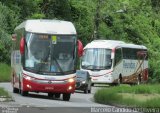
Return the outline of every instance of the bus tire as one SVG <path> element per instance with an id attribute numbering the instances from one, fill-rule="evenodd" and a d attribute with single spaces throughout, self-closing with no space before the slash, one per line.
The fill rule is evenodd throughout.
<path id="1" fill-rule="evenodd" d="M 94 83 L 91 83 L 91 86 L 94 86 Z"/>
<path id="2" fill-rule="evenodd" d="M 21 95 L 24 96 L 28 96 L 28 91 L 25 91 L 21 90 Z"/>
<path id="3" fill-rule="evenodd" d="M 13 86 L 13 93 L 19 93 L 19 89 L 18 88 L 14 88 Z"/>
<path id="4" fill-rule="evenodd" d="M 141 81 L 141 75 L 138 75 L 137 80 L 137 81 L 136 85 L 140 85 Z"/>
<path id="5" fill-rule="evenodd" d="M 118 80 L 118 85 L 122 84 L 122 75 L 120 73 Z"/>
<path id="6" fill-rule="evenodd" d="M 91 89 L 87 91 L 89 92 L 87 93 L 91 93 Z"/>
<path id="7" fill-rule="evenodd" d="M 55 96 L 55 98 L 60 98 L 61 93 L 60 95 L 60 93 L 56 93 Z"/>
<path id="8" fill-rule="evenodd" d="M 63 100 L 65 101 L 69 101 L 70 99 L 71 94 L 69 93 L 64 93 L 63 96 Z"/>
<path id="9" fill-rule="evenodd" d="M 19 93 L 19 89 L 14 87 L 14 82 L 15 84 L 14 78 L 14 74 L 12 74 L 12 79 L 13 89 L 13 93 Z"/>
<path id="10" fill-rule="evenodd" d="M 108 85 L 112 87 L 113 86 L 117 86 L 119 84 L 115 83 L 112 83 Z"/>
<path id="11" fill-rule="evenodd" d="M 14 87 L 13 88 L 13 93 L 19 93 L 19 89 Z"/>
<path id="12" fill-rule="evenodd" d="M 88 84 L 88 93 L 91 93 L 91 80 Z"/>
<path id="13" fill-rule="evenodd" d="M 48 97 L 52 98 L 53 97 L 53 93 L 48 93 Z"/>
<path id="14" fill-rule="evenodd" d="M 88 88 L 85 88 L 84 91 L 85 94 L 89 93 L 88 92 Z"/>
<path id="15" fill-rule="evenodd" d="M 12 78 L 13 89 L 13 93 L 19 93 L 19 89 L 14 87 L 14 83 L 15 83 L 14 79 L 14 75 L 13 73 Z"/>

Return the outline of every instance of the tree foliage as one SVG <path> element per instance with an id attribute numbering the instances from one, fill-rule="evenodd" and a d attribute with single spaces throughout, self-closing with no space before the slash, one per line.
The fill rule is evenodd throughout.
<path id="1" fill-rule="evenodd" d="M 159 53 L 160 47 L 160 14 L 159 16 L 160 10 L 160 4 L 159 0 L 0 0 L 0 55 L 1 53 L 0 61 L 7 61 L 9 64 L 9 52 L 11 43 L 10 36 L 13 32 L 16 25 L 27 19 L 43 18 L 48 19 L 58 19 L 72 21 L 77 29 L 78 37 L 85 45 L 96 37 L 94 37 L 95 28 L 101 39 L 106 39 L 123 40 L 127 42 L 138 44 L 143 44 L 148 48 L 149 58 L 149 73 L 151 81 L 156 81 L 160 82 L 160 71 L 159 67 L 160 61 L 160 51 Z"/>
<path id="2" fill-rule="evenodd" d="M 9 63 L 10 59 L 10 54 L 11 40 L 10 35 L 13 31 L 14 28 L 17 23 L 17 19 L 16 21 L 17 18 L 15 13 L 7 7 L 3 5 L 0 2 L 0 13 L 1 11 L 0 16 L 0 61 L 2 61 L 8 63 Z"/>

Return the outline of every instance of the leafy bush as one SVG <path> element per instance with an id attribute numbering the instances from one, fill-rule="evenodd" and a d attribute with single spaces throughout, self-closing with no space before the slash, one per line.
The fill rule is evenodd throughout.
<path id="1" fill-rule="evenodd" d="M 0 98 L 1 96 L 10 97 L 8 93 L 2 88 L 0 88 Z"/>
<path id="2" fill-rule="evenodd" d="M 55 18 L 64 20 L 68 20 L 73 22 L 76 28 L 78 34 L 78 38 L 82 40 L 83 44 L 85 45 L 94 39 L 94 32 L 97 23 L 95 22 L 98 18 L 99 26 L 98 32 L 101 39 L 108 39 L 121 40 L 132 43 L 145 45 L 148 49 L 149 67 L 149 83 L 160 83 L 160 71 L 159 67 L 160 63 L 160 51 L 159 53 L 160 47 L 160 15 L 159 16 L 160 10 L 160 5 L 158 0 L 84 0 L 78 0 L 80 1 L 74 0 L 50 0 L 46 1 L 42 0 L 20 0 L 16 1 L 10 0 L 1 0 L 0 5 L 0 52 L 1 56 L 0 57 L 0 62 L 3 61 L 9 63 L 10 50 L 11 44 L 10 38 L 10 34 L 13 33 L 13 29 L 20 23 L 26 19 L 35 18 L 44 18 L 51 19 Z M 99 17 L 95 18 L 97 14 L 98 10 L 97 5 L 100 4 L 99 11 Z"/>
<path id="3" fill-rule="evenodd" d="M 122 106 L 121 105 L 136 107 L 160 107 L 159 101 L 160 101 L 160 86 L 159 84 L 155 84 L 153 85 L 147 84 L 149 85 L 143 85 L 133 86 L 123 85 L 115 87 L 106 88 L 98 90 L 95 94 L 94 97 L 95 101 L 99 103 L 106 104 Z M 147 95 L 147 97 L 152 96 L 154 96 L 154 98 L 153 97 L 145 100 L 143 100 L 143 97 L 141 101 L 138 99 L 142 97 L 137 98 L 133 97 L 138 95 L 143 95 L 143 96 Z M 124 96 L 125 94 L 129 94 L 131 96 Z M 159 96 L 155 96 L 153 95 L 159 95 Z"/>
<path id="4" fill-rule="evenodd" d="M 11 78 L 11 67 L 8 65 L 4 63 L 0 63 L 0 82 L 10 82 Z"/>
<path id="5" fill-rule="evenodd" d="M 17 19 L 13 11 L 11 10 L 7 7 L 1 4 L 1 1 L 0 4 L 0 13 L 1 11 L 0 16 L 0 62 L 6 62 L 8 65 L 10 61 L 10 58 L 11 44 L 12 46 L 11 41 L 11 33 L 13 33 L 13 30 L 16 24 L 17 24 L 17 20 L 15 19 Z"/>

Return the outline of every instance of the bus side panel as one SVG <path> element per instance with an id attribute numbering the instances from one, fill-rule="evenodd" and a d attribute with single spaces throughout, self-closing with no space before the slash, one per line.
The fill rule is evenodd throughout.
<path id="1" fill-rule="evenodd" d="M 11 82 L 13 87 L 19 89 L 19 78 L 16 74 L 13 68 L 12 67 L 12 72 L 13 70 L 11 77 Z"/>
<path id="2" fill-rule="evenodd" d="M 12 74 L 11 72 L 12 77 L 12 81 L 11 81 L 13 85 L 13 87 L 18 88 L 19 88 L 20 84 L 19 86 L 20 81 L 20 77 L 22 70 L 21 56 L 19 48 L 20 44 L 20 40 L 23 35 L 24 37 L 24 28 L 20 29 L 16 31 L 15 32 L 17 36 L 16 37 L 16 41 L 15 39 L 12 43 L 12 47 L 11 60 Z"/>
<path id="3" fill-rule="evenodd" d="M 148 61 L 144 61 L 141 66 L 139 63 L 139 61 L 134 60 L 130 60 L 126 61 L 124 58 L 120 63 L 117 64 L 113 70 L 112 76 L 113 74 L 114 78 L 114 82 L 117 82 L 118 80 L 118 75 L 120 75 L 121 73 L 122 77 L 122 83 L 137 83 L 138 79 L 138 76 L 142 77 L 141 78 L 141 82 L 146 82 L 148 79 Z"/>
<path id="4" fill-rule="evenodd" d="M 114 66 L 112 74 L 114 81 L 113 83 L 117 83 L 120 76 L 121 75 L 123 74 L 123 60 L 121 60 Z"/>
<path id="5" fill-rule="evenodd" d="M 11 60 L 12 64 L 11 62 L 12 72 L 11 76 L 12 74 L 12 81 L 13 87 L 18 88 L 19 88 L 20 74 L 22 70 L 21 61 L 21 56 L 19 50 L 16 50 L 12 52 Z"/>

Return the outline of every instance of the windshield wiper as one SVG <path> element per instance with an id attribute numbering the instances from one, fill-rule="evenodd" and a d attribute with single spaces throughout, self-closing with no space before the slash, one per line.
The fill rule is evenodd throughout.
<path id="1" fill-rule="evenodd" d="M 54 48 L 52 48 L 52 44 L 50 41 L 50 45 L 49 52 L 48 50 L 43 59 L 43 62 L 47 62 L 48 59 L 50 60 L 48 62 L 50 62 L 50 72 L 51 70 L 52 63 L 53 61 L 51 60 L 54 60 L 56 64 L 56 65 L 58 68 L 60 72 L 60 73 L 65 74 L 60 65 L 55 57 L 53 53 L 54 52 L 50 50 Z M 37 71 L 37 73 L 39 73 L 41 72 L 44 73 L 41 71 L 42 66 L 43 68 L 43 63 L 41 63 Z M 55 73 L 57 72 L 52 72 Z M 58 71 L 58 73 L 59 73 L 59 72 Z"/>
<path id="2" fill-rule="evenodd" d="M 54 54 L 52 57 L 56 63 L 58 67 L 58 68 L 63 75 L 64 73 L 64 72 L 59 64 L 57 60 L 54 56 Z"/>
<path id="3" fill-rule="evenodd" d="M 85 68 L 85 69 L 96 70 L 103 70 L 108 69 L 112 66 L 104 66 L 106 67 L 99 66 L 101 67 L 94 65 L 83 65 L 85 66 L 81 66 Z M 91 67 L 93 68 L 88 68 Z"/>
<path id="4" fill-rule="evenodd" d="M 57 65 L 58 68 L 62 74 L 64 74 L 64 72 L 60 66 L 57 60 L 53 55 L 52 57 Z M 40 73 L 44 73 L 41 71 L 41 69 L 43 67 L 43 63 L 40 63 L 40 65 L 39 68 L 38 68 L 37 73 L 41 74 Z M 45 59 L 45 60 L 43 60 L 43 62 L 46 62 L 48 58 Z M 49 54 L 49 53 L 48 53 Z M 49 55 L 48 56 L 49 56 Z M 52 64 L 52 63 L 51 63 Z M 51 66 L 51 65 L 50 65 Z"/>
<path id="5" fill-rule="evenodd" d="M 93 67 L 96 65 L 85 65 L 83 66 L 86 70 L 87 69 L 92 66 Z"/>

